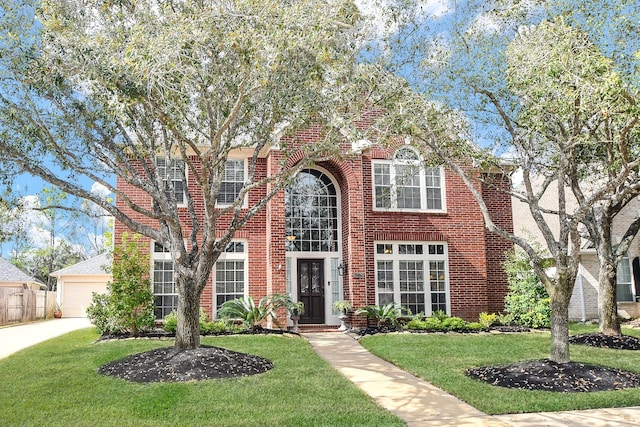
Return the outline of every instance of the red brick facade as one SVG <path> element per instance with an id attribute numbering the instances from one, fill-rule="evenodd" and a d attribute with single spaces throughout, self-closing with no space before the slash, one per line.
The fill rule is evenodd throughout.
<path id="1" fill-rule="evenodd" d="M 486 231 L 480 210 L 472 195 L 460 178 L 448 169 L 444 173 L 445 205 L 443 211 L 434 213 L 386 211 L 376 210 L 373 206 L 373 189 L 372 160 L 393 158 L 393 151 L 374 148 L 344 160 L 335 160 L 319 163 L 318 167 L 335 182 L 338 197 L 339 239 L 337 252 L 331 256 L 324 253 L 319 257 L 330 257 L 346 266 L 346 272 L 336 284 L 327 260 L 324 276 L 325 308 L 325 324 L 339 324 L 337 317 L 331 313 L 332 287 L 342 286 L 342 294 L 339 299 L 348 299 L 356 308 L 369 304 L 376 304 L 376 242 L 441 242 L 446 245 L 447 281 L 447 311 L 470 321 L 476 321 L 480 312 L 497 312 L 503 308 L 503 300 L 507 290 L 506 278 L 501 266 L 505 251 L 511 247 L 509 243 Z M 248 267 L 246 274 L 246 293 L 258 299 L 267 294 L 287 292 L 287 268 L 285 201 L 282 191 L 234 237 L 246 242 Z M 511 198 L 491 186 L 478 186 L 496 223 L 512 231 Z M 257 177 L 262 177 L 279 167 L 280 153 L 272 149 L 268 155 L 260 160 Z M 215 296 L 213 274 L 200 302 L 207 313 L 214 315 Z M 147 196 L 135 193 L 135 189 L 118 181 L 119 190 L 133 198 L 140 200 Z M 266 188 L 249 193 L 248 206 L 262 199 L 266 193 Z M 125 227 L 118 222 L 115 230 L 116 244 Z M 317 258 L 318 254 L 310 253 L 298 254 L 297 258 Z M 187 176 L 188 185 L 193 195 L 198 193 Z M 312 131 L 303 135 L 310 140 L 316 137 Z M 225 229 L 225 220 L 220 220 L 219 229 Z M 296 288 L 296 277 L 291 277 L 292 288 Z M 499 181 L 499 186 L 508 186 L 508 181 Z M 135 219 L 146 221 L 140 214 Z M 187 220 L 186 210 L 180 214 Z M 346 144 L 344 150 L 351 149 Z"/>

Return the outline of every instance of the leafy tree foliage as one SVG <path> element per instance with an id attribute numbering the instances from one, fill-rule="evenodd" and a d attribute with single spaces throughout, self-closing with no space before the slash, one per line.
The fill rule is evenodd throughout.
<path id="1" fill-rule="evenodd" d="M 530 265 L 530 258 L 521 250 L 514 250 L 508 257 L 504 264 L 509 284 L 509 292 L 505 299 L 505 318 L 508 323 L 536 328 L 550 326 L 550 299 L 544 287 Z"/>
<path id="2" fill-rule="evenodd" d="M 625 201 L 637 183 L 636 95 L 627 77 L 606 58 L 583 31 L 566 23 L 578 23 L 577 19 L 554 18 L 553 13 L 571 14 L 568 2 L 468 1 L 457 3 L 454 10 L 436 18 L 426 15 L 403 16 L 401 30 L 387 40 L 384 61 L 394 71 L 404 72 L 411 85 L 423 92 L 423 96 L 410 94 L 389 110 L 398 113 L 395 123 L 461 175 L 479 203 L 488 229 L 522 247 L 532 261 L 532 267 L 552 300 L 551 328 L 552 337 L 550 358 L 557 362 L 569 362 L 568 325 L 568 306 L 578 270 L 583 224 L 598 216 L 595 212 L 605 199 L 619 197 Z M 530 242 L 497 225 L 483 202 L 478 181 L 485 177 L 467 173 L 471 159 L 510 176 L 516 170 L 522 173 L 522 185 L 510 192 L 516 201 L 526 203 L 541 233 L 547 253 L 556 260 L 554 274 L 549 274 L 543 259 Z M 428 112 L 437 117 L 461 115 L 467 132 L 442 132 L 443 125 L 427 118 Z M 488 149 L 480 153 L 459 137 L 466 136 Z M 425 29 L 433 30 L 430 40 L 418 43 L 412 36 L 425 33 Z M 508 163 L 491 160 L 491 154 L 509 156 Z M 415 60 L 419 67 L 406 67 L 406 60 Z M 621 160 L 610 162 L 612 152 Z M 483 185 L 494 186 L 493 182 L 484 180 Z M 604 150 L 600 144 L 611 141 Z M 584 176 L 594 178 L 585 184 Z M 401 61 L 395 62 L 396 49 Z M 608 128 L 610 139 L 603 137 Z M 402 16 L 402 8 L 394 8 Z M 407 38 L 417 43 L 406 43 Z M 400 2 L 391 2 L 393 8 Z"/>
<path id="3" fill-rule="evenodd" d="M 362 106 L 372 100 L 359 84 L 369 84 L 376 76 L 354 65 L 361 41 L 357 10 L 351 2 L 310 0 L 292 2 L 283 0 L 187 1 L 136 0 L 123 2 L 48 0 L 36 3 L 28 0 L 5 3 L 0 14 L 0 162 L 6 170 L 35 174 L 70 194 L 93 201 L 128 228 L 161 244 L 172 253 L 178 296 L 176 349 L 199 347 L 199 299 L 215 262 L 237 230 L 243 226 L 281 190 L 295 173 L 315 161 L 339 154 L 339 144 Z M 247 157 L 247 177 L 236 199 L 223 208 L 215 207 L 228 157 L 233 151 Z M 175 182 L 166 180 L 156 159 L 179 159 L 179 175 L 188 174 L 191 180 L 178 201 Z M 261 155 L 272 145 L 280 149 L 280 159 L 271 165 L 268 178 L 258 178 L 257 167 Z M 316 144 L 296 145 L 295 131 L 312 125 L 321 139 Z M 101 184 L 117 197 L 117 204 L 81 185 L 88 180 Z M 265 193 L 261 200 L 244 209 L 247 194 L 257 188 Z M 224 227 L 218 227 L 220 217 L 227 219 Z M 179 208 L 186 213 L 179 219 Z"/>
<path id="4" fill-rule="evenodd" d="M 133 336 L 138 336 L 141 329 L 153 326 L 155 321 L 154 312 L 154 299 L 149 278 L 149 260 L 148 251 L 143 252 L 141 246 L 140 235 L 135 235 L 131 237 L 126 232 L 122 237 L 122 243 L 114 248 L 113 263 L 111 268 L 112 280 L 107 284 L 108 293 L 104 295 L 94 294 L 92 305 L 88 310 L 88 316 L 101 332 L 129 331 Z"/>

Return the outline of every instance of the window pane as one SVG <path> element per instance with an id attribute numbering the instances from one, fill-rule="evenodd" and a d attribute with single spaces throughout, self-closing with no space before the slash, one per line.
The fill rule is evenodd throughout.
<path id="1" fill-rule="evenodd" d="M 245 271 L 244 273 L 245 264 L 244 260 L 218 260 L 216 263 L 216 305 L 216 310 L 219 310 L 222 304 L 226 301 L 243 297 L 245 289 Z"/>
<path id="2" fill-rule="evenodd" d="M 617 301 L 621 302 L 625 302 L 634 301 L 634 298 L 632 286 L 632 278 L 630 264 L 628 257 L 624 257 L 619 261 L 617 269 L 617 278 L 616 295 Z"/>
<path id="3" fill-rule="evenodd" d="M 375 207 L 382 208 L 391 208 L 391 182 L 390 165 L 386 164 L 374 164 L 374 187 Z"/>
<path id="4" fill-rule="evenodd" d="M 338 222 L 337 199 L 336 189 L 329 177 L 320 171 L 308 169 L 302 171 L 288 187 L 285 192 L 286 236 L 292 236 L 286 242 L 287 251 L 337 251 Z"/>
<path id="5" fill-rule="evenodd" d="M 244 186 L 245 174 L 244 170 L 245 166 L 245 160 L 237 160 L 231 159 L 227 161 L 220 186 L 220 190 L 218 195 L 217 202 L 221 204 L 231 204 L 235 202 Z"/>
<path id="6" fill-rule="evenodd" d="M 165 260 L 156 260 L 153 264 L 153 271 L 151 276 L 153 279 L 152 288 L 156 305 L 155 314 L 155 318 L 160 320 L 177 308 L 178 296 L 175 288 L 173 268 L 173 261 Z"/>

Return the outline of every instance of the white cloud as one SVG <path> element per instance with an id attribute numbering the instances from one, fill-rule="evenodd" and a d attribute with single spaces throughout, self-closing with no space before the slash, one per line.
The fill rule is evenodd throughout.
<path id="1" fill-rule="evenodd" d="M 94 182 L 91 188 L 91 193 L 94 194 L 98 195 L 103 198 L 107 198 L 111 193 L 111 191 L 106 187 L 102 184 L 97 182 Z"/>

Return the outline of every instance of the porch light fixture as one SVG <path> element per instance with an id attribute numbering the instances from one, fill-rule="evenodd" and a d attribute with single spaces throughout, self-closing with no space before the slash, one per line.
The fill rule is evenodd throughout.
<path id="1" fill-rule="evenodd" d="M 339 276 L 344 276 L 344 274 L 346 271 L 347 267 L 346 263 L 340 263 L 337 269 Z"/>

